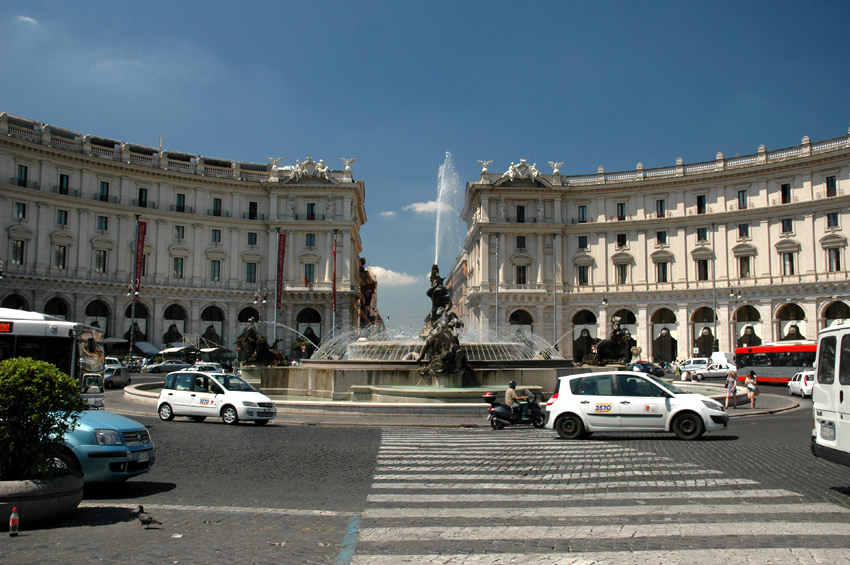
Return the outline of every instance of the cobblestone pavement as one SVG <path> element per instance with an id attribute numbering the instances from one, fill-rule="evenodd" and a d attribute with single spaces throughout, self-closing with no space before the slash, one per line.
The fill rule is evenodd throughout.
<path id="1" fill-rule="evenodd" d="M 850 479 L 845 468 L 815 459 L 809 452 L 810 401 L 804 399 L 802 408 L 778 414 L 734 419 L 728 431 L 710 434 L 695 442 L 682 442 L 667 434 L 597 434 L 583 441 L 563 441 L 550 431 L 514 427 L 496 433 L 488 428 L 297 426 L 272 424 L 264 428 L 136 417 L 150 427 L 158 448 L 158 462 L 150 473 L 116 488 L 88 489 L 81 508 L 70 519 L 52 527 L 23 531 L 21 537 L 0 542 L 0 562 L 263 563 L 778 563 L 850 563 Z M 139 528 L 132 510 L 139 504 L 164 523 L 151 531 Z"/>

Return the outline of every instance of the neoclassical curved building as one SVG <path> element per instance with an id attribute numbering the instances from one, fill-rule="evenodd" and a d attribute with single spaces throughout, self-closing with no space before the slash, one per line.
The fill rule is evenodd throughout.
<path id="1" fill-rule="evenodd" d="M 636 339 L 642 358 L 662 361 L 710 353 L 712 349 L 731 352 L 739 344 L 778 341 L 795 337 L 814 338 L 821 328 L 850 319 L 850 283 L 847 266 L 847 234 L 850 227 L 850 136 L 812 143 L 807 136 L 799 146 L 768 152 L 762 145 L 755 154 L 727 159 L 721 152 L 712 161 L 645 170 L 640 162 L 634 171 L 570 176 L 560 174 L 561 163 L 549 162 L 553 174 L 544 174 L 524 159 L 500 172 L 489 172 L 490 162 L 484 162 L 480 179 L 468 183 L 462 217 L 469 228 L 462 255 L 448 279 L 466 322 L 491 328 L 517 325 L 555 341 L 564 357 L 581 359 L 595 339 L 607 337 L 615 317 Z"/>
<path id="2" fill-rule="evenodd" d="M 186 334 L 200 335 L 231 349 L 249 318 L 259 319 L 270 341 L 275 332 L 285 350 L 301 338 L 287 327 L 302 333 L 309 327 L 319 336 L 376 320 L 375 283 L 361 265 L 360 227 L 366 222 L 364 182 L 353 179 L 350 158 L 342 170 L 333 170 L 309 157 L 292 165 L 245 163 L 174 152 L 84 134 L 3 113 L 0 119 L 0 259 L 5 263 L 0 288 L 1 306 L 30 309 L 74 320 L 99 324 L 110 338 L 129 338 L 134 316 L 130 291 L 134 275 L 137 220 L 146 230 L 140 264 L 135 340 L 156 350 Z M 281 255 L 280 309 L 274 313 L 279 250 Z M 336 311 L 334 307 L 334 269 L 336 273 Z M 368 299 L 364 301 L 363 288 L 368 287 Z"/>

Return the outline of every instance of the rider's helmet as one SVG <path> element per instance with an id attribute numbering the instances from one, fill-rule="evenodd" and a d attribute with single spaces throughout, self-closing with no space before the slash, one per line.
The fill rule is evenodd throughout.
<path id="1" fill-rule="evenodd" d="M 516 388 L 517 384 L 518 383 L 514 380 L 511 380 L 508 384 L 509 388 L 514 389 Z"/>

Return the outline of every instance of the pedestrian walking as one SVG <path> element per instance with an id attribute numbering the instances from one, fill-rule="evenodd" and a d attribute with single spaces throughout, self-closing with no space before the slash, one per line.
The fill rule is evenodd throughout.
<path id="1" fill-rule="evenodd" d="M 726 388 L 726 408 L 729 407 L 730 396 L 736 409 L 737 407 L 737 374 L 734 369 L 730 369 L 727 373 L 725 388 Z"/>
<path id="2" fill-rule="evenodd" d="M 755 399 L 758 394 L 757 379 L 754 371 L 750 370 L 745 382 L 747 390 L 747 396 L 751 403 L 751 409 L 755 409 Z"/>

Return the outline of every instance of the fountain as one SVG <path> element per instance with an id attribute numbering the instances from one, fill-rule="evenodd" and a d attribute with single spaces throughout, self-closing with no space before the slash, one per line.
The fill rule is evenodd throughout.
<path id="1" fill-rule="evenodd" d="M 563 359 L 555 348 L 539 336 L 520 330 L 503 330 L 503 334 L 466 327 L 452 308 L 452 302 L 437 264 L 441 247 L 456 234 L 447 212 L 456 212 L 458 195 L 462 196 L 460 182 L 452 163 L 451 154 L 447 152 L 438 177 L 438 199 L 435 244 L 435 262 L 430 273 L 430 286 L 426 293 L 431 300 L 431 308 L 425 328 L 417 332 L 401 330 L 392 331 L 376 326 L 340 332 L 322 342 L 311 358 L 303 360 L 299 367 L 265 367 L 260 369 L 260 385 L 265 394 L 304 398 L 380 402 L 424 402 L 451 403 L 480 401 L 483 392 L 506 387 L 508 381 L 516 380 L 523 389 L 552 391 L 558 375 L 573 364 Z"/>

